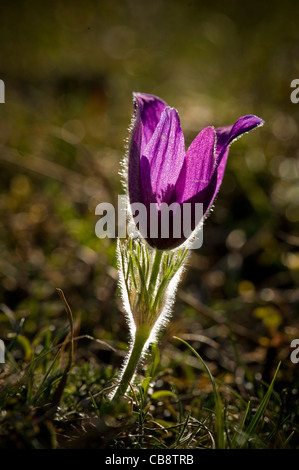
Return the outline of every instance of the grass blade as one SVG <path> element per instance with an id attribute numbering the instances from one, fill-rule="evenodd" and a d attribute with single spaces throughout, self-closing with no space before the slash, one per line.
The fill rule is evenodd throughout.
<path id="1" fill-rule="evenodd" d="M 220 396 L 213 376 L 210 370 L 204 361 L 194 348 L 188 343 L 184 340 L 175 336 L 173 337 L 186 345 L 190 350 L 200 361 L 204 368 L 208 374 L 212 385 L 215 404 L 215 423 L 216 445 L 217 449 L 224 449 L 225 447 L 224 433 L 225 429 L 224 430 L 223 408 L 222 401 Z"/>
<path id="2" fill-rule="evenodd" d="M 247 443 L 249 439 L 252 435 L 256 429 L 260 421 L 263 416 L 269 402 L 271 395 L 272 394 L 274 385 L 281 363 L 279 363 L 274 376 L 270 385 L 257 410 L 246 430 L 246 435 L 242 442 L 241 447 L 244 447 Z"/>

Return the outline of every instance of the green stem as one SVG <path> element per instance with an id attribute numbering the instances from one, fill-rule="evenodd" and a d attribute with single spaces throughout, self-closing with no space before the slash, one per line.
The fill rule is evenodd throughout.
<path id="1" fill-rule="evenodd" d="M 118 387 L 112 397 L 112 398 L 116 395 L 122 395 L 126 393 L 129 385 L 133 378 L 144 351 L 144 347 L 150 335 L 152 326 L 150 321 L 146 321 L 141 317 L 139 317 L 140 323 L 136 322 L 136 330 L 133 345 L 129 354 L 129 357 L 120 378 Z M 156 250 L 155 253 L 150 275 L 148 290 L 146 288 L 146 303 L 149 309 L 151 308 L 149 299 L 154 298 L 154 292 L 155 292 L 164 252 L 161 250 Z M 137 256 L 136 260 L 140 277 L 142 284 L 146 284 L 142 267 Z"/>
<path id="2" fill-rule="evenodd" d="M 116 391 L 116 395 L 121 395 L 125 394 L 134 375 L 141 358 L 145 343 L 149 337 L 150 331 L 147 327 L 143 327 L 141 326 L 135 335 L 134 342 L 133 346 L 131 350 L 129 359 L 126 365 L 123 373 L 121 377 L 119 385 Z"/>

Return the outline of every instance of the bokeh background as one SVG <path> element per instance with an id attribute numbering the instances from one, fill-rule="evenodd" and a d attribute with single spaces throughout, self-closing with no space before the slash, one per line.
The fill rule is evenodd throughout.
<path id="1" fill-rule="evenodd" d="M 213 211 L 205 223 L 202 248 L 193 253 L 181 284 L 172 320 L 161 340 L 161 355 L 166 366 L 178 346 L 172 339 L 173 334 L 189 339 L 209 362 L 213 372 L 231 371 L 234 380 L 239 374 L 231 344 L 240 351 L 240 358 L 255 375 L 269 381 L 280 359 L 284 373 L 281 386 L 287 387 L 291 396 L 296 400 L 299 366 L 290 362 L 290 340 L 299 337 L 299 185 L 299 106 L 290 101 L 290 82 L 299 76 L 299 4 L 291 0 L 266 2 L 156 0 L 46 1 L 29 0 L 0 3 L 0 77 L 5 83 L 5 104 L 0 104 L 0 335 L 7 342 L 18 328 L 26 339 L 20 346 L 19 355 L 30 354 L 30 343 L 46 331 L 67 332 L 68 320 L 55 288 L 62 288 L 72 309 L 78 335 L 88 335 L 111 344 L 118 352 L 112 352 L 102 344 L 85 338 L 77 344 L 78 361 L 95 362 L 113 373 L 121 364 L 128 340 L 128 333 L 117 291 L 115 240 L 99 240 L 95 234 L 95 206 L 101 202 L 115 202 L 122 191 L 119 174 L 132 113 L 132 91 L 140 91 L 158 95 L 178 110 L 188 146 L 203 126 L 232 124 L 241 115 L 256 114 L 265 120 L 265 126 L 245 136 L 231 147 L 226 174 Z M 181 364 L 175 372 L 179 377 Z M 228 340 L 233 331 L 234 341 Z"/>

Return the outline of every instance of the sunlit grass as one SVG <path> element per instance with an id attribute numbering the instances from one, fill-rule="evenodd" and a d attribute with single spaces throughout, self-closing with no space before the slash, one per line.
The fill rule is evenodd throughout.
<path id="1" fill-rule="evenodd" d="M 176 338 L 170 364 L 166 367 L 161 365 L 161 354 L 157 345 L 153 344 L 151 356 L 144 367 L 144 379 L 139 375 L 139 384 L 133 385 L 127 395 L 111 402 L 108 397 L 115 372 L 112 367 L 100 365 L 94 358 L 86 361 L 80 351 L 80 342 L 96 342 L 96 338 L 73 335 L 74 323 L 69 310 L 69 327 L 55 333 L 49 328 L 31 340 L 16 332 L 7 345 L 6 363 L 1 375 L 0 404 L 2 410 L 0 422 L 1 447 L 32 448 L 124 448 L 188 449 L 213 448 L 290 448 L 298 441 L 298 427 L 291 412 L 285 408 L 284 395 L 274 389 L 279 386 L 279 364 L 270 385 L 253 379 L 250 389 L 252 393 L 244 395 L 237 391 L 234 386 L 214 377 L 208 365 L 193 347 L 185 340 Z M 197 360 L 199 368 L 195 370 L 193 380 L 188 379 L 184 372 L 177 377 L 175 371 L 179 365 L 184 367 L 187 357 L 183 349 L 175 348 L 180 344 L 184 345 Z M 99 346 L 109 351 L 110 344 L 101 342 Z M 70 308 L 61 294 L 66 310 Z M 20 357 L 16 361 L 14 355 Z"/>

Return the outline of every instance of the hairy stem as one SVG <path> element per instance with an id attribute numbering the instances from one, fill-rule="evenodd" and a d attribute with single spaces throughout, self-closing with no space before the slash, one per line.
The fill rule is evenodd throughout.
<path id="1" fill-rule="evenodd" d="M 140 326 L 136 332 L 133 345 L 130 352 L 125 366 L 120 378 L 120 381 L 118 387 L 115 392 L 111 398 L 116 395 L 123 395 L 127 391 L 128 387 L 134 376 L 138 365 L 143 355 L 145 345 L 149 337 L 150 333 L 150 329 L 144 326 Z"/>

